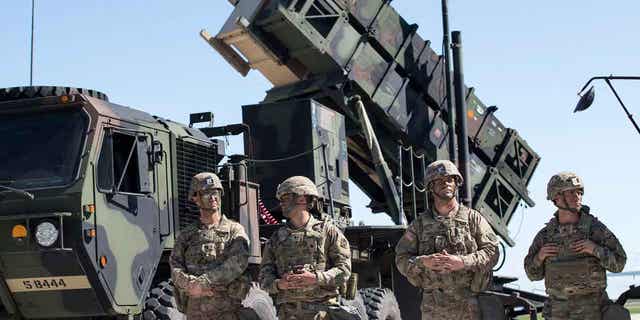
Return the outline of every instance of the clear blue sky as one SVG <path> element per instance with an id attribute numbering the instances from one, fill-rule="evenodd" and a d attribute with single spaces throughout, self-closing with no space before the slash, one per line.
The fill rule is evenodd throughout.
<path id="1" fill-rule="evenodd" d="M 577 99 L 576 92 L 590 76 L 611 74 L 640 75 L 640 45 L 637 40 L 639 3 L 635 1 L 472 1 L 450 0 L 451 29 L 463 31 L 465 83 L 475 87 L 480 98 L 487 104 L 499 106 L 498 116 L 504 124 L 517 130 L 543 158 L 529 186 L 537 207 L 519 210 L 512 220 L 511 231 L 519 243 L 516 247 L 508 250 L 506 266 L 498 273 L 526 278 L 522 269 L 522 260 L 534 235 L 550 217 L 554 208 L 545 198 L 545 187 L 550 176 L 558 171 L 571 170 L 582 176 L 586 184 L 585 201 L 605 224 L 618 235 L 631 258 L 625 270 L 640 270 L 638 227 L 640 223 L 637 204 L 640 175 L 640 136 L 635 132 L 604 83 L 596 83 L 596 103 L 587 113 L 571 114 Z M 241 122 L 240 105 L 259 102 L 270 85 L 257 71 L 243 79 L 197 35 L 201 27 L 216 33 L 233 9 L 225 0 L 194 1 L 89 1 L 83 0 L 41 1 L 36 6 L 35 84 L 76 86 L 98 89 L 108 94 L 113 102 L 130 106 L 177 121 L 187 122 L 191 112 L 214 111 L 218 124 Z M 0 6 L 0 87 L 27 85 L 29 81 L 30 0 L 4 0 Z M 440 0 L 394 1 L 393 6 L 411 23 L 420 24 L 419 32 L 439 53 L 441 40 Z M 617 84 L 619 91 L 632 112 L 640 111 L 640 81 Z M 364 206 L 367 202 L 361 194 L 354 192 L 353 203 L 358 219 L 371 224 L 388 223 L 384 216 L 371 216 Z M 611 294 L 616 295 L 627 285 L 611 279 Z M 543 288 L 543 284 L 520 281 L 522 289 Z M 242 152 L 240 141 L 232 139 L 230 149 L 235 152 Z"/>

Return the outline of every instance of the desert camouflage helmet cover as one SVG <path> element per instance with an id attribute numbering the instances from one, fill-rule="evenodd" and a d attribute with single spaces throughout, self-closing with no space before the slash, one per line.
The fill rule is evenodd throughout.
<path id="1" fill-rule="evenodd" d="M 188 193 L 189 198 L 196 196 L 196 193 L 202 191 L 212 189 L 218 189 L 223 191 L 223 187 L 219 178 L 216 174 L 208 172 L 204 172 L 196 174 L 192 179 L 189 190 L 189 195 Z"/>
<path id="2" fill-rule="evenodd" d="M 439 178 L 446 176 L 454 176 L 458 179 L 458 183 L 462 183 L 463 178 L 454 163 L 448 160 L 437 160 L 428 165 L 426 169 L 425 178 L 425 184 L 427 185 L 433 181 Z"/>
<path id="3" fill-rule="evenodd" d="M 561 172 L 552 176 L 547 186 L 547 200 L 553 200 L 557 194 L 568 190 L 577 189 L 582 189 L 584 192 L 584 185 L 582 179 L 574 173 L 570 172 Z"/>
<path id="4" fill-rule="evenodd" d="M 291 193 L 299 195 L 309 195 L 319 197 L 317 189 L 314 183 L 309 178 L 302 176 L 293 176 L 288 178 L 278 185 L 276 194 L 276 198 L 280 201 L 281 196 L 285 194 Z"/>

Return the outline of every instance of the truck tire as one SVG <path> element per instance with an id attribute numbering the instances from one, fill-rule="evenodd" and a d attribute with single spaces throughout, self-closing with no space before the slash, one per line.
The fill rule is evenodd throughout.
<path id="1" fill-rule="evenodd" d="M 0 320 L 7 320 L 11 319 L 5 308 L 3 307 L 1 303 L 0 304 Z"/>
<path id="2" fill-rule="evenodd" d="M 367 308 L 364 301 L 363 296 L 360 292 L 358 292 L 353 300 L 346 300 L 345 298 L 342 302 L 344 305 L 352 307 L 357 311 L 357 314 L 361 320 L 365 320 L 369 319 L 369 318 L 367 314 Z"/>
<path id="3" fill-rule="evenodd" d="M 68 87 L 50 86 L 26 86 L 24 87 L 18 87 L 4 88 L 0 89 L 0 102 L 23 99 L 58 96 L 77 94 L 83 94 L 88 96 L 106 101 L 108 101 L 108 97 L 104 93 L 90 89 Z"/>
<path id="4" fill-rule="evenodd" d="M 366 307 L 369 320 L 401 320 L 401 315 L 398 303 L 393 293 L 390 289 L 382 288 L 365 288 L 359 290 L 362 296 Z"/>
<path id="5" fill-rule="evenodd" d="M 272 299 L 267 292 L 261 289 L 257 283 L 252 283 L 252 286 L 242 303 L 246 310 L 243 310 L 241 319 L 262 320 L 277 320 L 276 310 Z"/>
<path id="6" fill-rule="evenodd" d="M 165 320 L 183 320 L 187 317 L 177 309 L 177 307 L 174 295 L 174 287 L 170 281 L 162 281 L 155 287 L 151 289 L 145 302 L 145 307 L 141 318 L 144 320 L 156 320 L 160 319 Z"/>

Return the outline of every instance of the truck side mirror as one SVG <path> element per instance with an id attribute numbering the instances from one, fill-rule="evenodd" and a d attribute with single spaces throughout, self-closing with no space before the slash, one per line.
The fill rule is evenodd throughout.
<path id="1" fill-rule="evenodd" d="M 139 134 L 136 139 L 137 147 L 137 156 L 139 183 L 139 193 L 148 193 L 152 192 L 151 187 L 149 175 L 149 170 L 154 166 L 150 166 L 149 157 L 148 155 L 149 151 L 147 140 L 147 136 L 143 134 Z"/>
<path id="2" fill-rule="evenodd" d="M 163 147 L 161 142 L 155 139 L 152 143 L 152 147 L 150 153 L 150 163 L 154 165 L 156 164 L 160 164 L 162 162 L 163 158 Z"/>

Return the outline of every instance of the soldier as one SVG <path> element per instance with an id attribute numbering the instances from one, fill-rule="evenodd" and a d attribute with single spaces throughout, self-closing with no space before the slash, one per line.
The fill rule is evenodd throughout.
<path id="1" fill-rule="evenodd" d="M 189 198 L 198 205 L 200 212 L 199 222 L 181 231 L 177 238 L 170 260 L 173 281 L 177 292 L 176 297 L 180 310 L 186 314 L 189 320 L 208 319 L 234 320 L 242 307 L 241 301 L 249 290 L 250 280 L 245 273 L 248 263 L 248 238 L 242 225 L 227 218 L 221 212 L 221 200 L 223 189 L 219 178 L 213 173 L 204 172 L 195 175 L 192 179 L 189 191 Z"/>
<path id="2" fill-rule="evenodd" d="M 339 288 L 345 286 L 351 272 L 350 249 L 347 239 L 337 227 L 328 222 L 315 219 L 310 212 L 318 207 L 318 192 L 314 183 L 308 178 L 301 176 L 294 176 L 287 179 L 277 187 L 276 197 L 280 202 L 283 214 L 288 220 L 287 224 L 272 235 L 264 250 L 260 274 L 260 283 L 263 289 L 274 295 L 279 320 L 299 320 L 312 319 L 317 320 L 334 319 L 343 319 L 350 316 L 344 314 L 338 303 Z"/>
<path id="3" fill-rule="evenodd" d="M 497 238 L 489 225 L 479 212 L 459 204 L 456 198 L 456 191 L 463 178 L 453 163 L 447 160 L 437 160 L 426 168 L 425 181 L 432 203 L 431 210 L 416 218 L 410 225 L 396 247 L 396 264 L 400 272 L 415 286 L 424 289 L 421 307 L 422 319 L 481 319 L 477 296 L 477 293 L 487 288 L 491 280 L 491 269 L 498 261 Z"/>
<path id="4" fill-rule="evenodd" d="M 524 261 L 524 265 L 528 278 L 533 281 L 544 279 L 548 298 L 545 304 L 544 317 L 552 320 L 571 319 L 601 319 L 601 308 L 609 301 L 606 292 L 606 270 L 613 272 L 621 272 L 626 262 L 626 255 L 620 243 L 612 232 L 589 212 L 589 208 L 581 203 L 585 185 L 575 173 L 561 172 L 552 177 L 547 186 L 547 199 L 552 201 L 558 209 L 551 220 L 536 235 Z"/>

